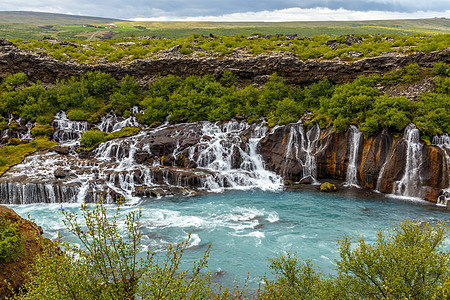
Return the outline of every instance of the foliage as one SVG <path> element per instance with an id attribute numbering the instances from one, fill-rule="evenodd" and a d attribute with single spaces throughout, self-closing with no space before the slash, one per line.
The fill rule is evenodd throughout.
<path id="1" fill-rule="evenodd" d="M 2 161 L 2 164 L 0 164 L 0 175 L 6 171 L 12 166 L 21 163 L 26 156 L 34 152 L 48 149 L 56 145 L 56 143 L 45 139 L 36 139 L 24 144 L 4 146 L 0 148 L 0 157 Z"/>
<path id="2" fill-rule="evenodd" d="M 69 110 L 67 113 L 67 117 L 69 120 L 76 121 L 87 121 L 89 118 L 91 114 L 90 113 L 80 109 L 72 109 L 74 110 Z"/>
<path id="3" fill-rule="evenodd" d="M 31 129 L 31 134 L 36 137 L 38 137 L 42 136 L 50 138 L 54 131 L 54 128 L 48 124 L 42 125 L 38 124 Z"/>
<path id="4" fill-rule="evenodd" d="M 17 223 L 14 223 L 9 220 L 6 214 L 0 216 L 0 263 L 10 262 L 15 260 L 20 253 L 24 250 L 24 243 L 23 239 L 20 234 Z"/>
<path id="5" fill-rule="evenodd" d="M 106 133 L 101 131 L 96 128 L 93 128 L 89 130 L 84 132 L 83 133 L 80 140 L 80 142 L 88 149 L 92 149 L 102 142 L 106 141 Z"/>
<path id="6" fill-rule="evenodd" d="M 407 220 L 394 226 L 391 232 L 379 231 L 376 243 L 370 244 L 363 237 L 351 238 L 346 236 L 338 241 L 339 247 L 340 259 L 336 261 L 336 275 L 325 276 L 314 268 L 310 261 L 300 261 L 295 254 L 288 253 L 271 260 L 270 268 L 275 276 L 275 280 L 264 279 L 266 283 L 260 296 L 265 299 L 293 298 L 298 299 L 447 299 L 449 291 L 449 265 L 450 253 L 441 249 L 448 234 L 447 224 L 443 223 L 431 224 Z"/>
<path id="7" fill-rule="evenodd" d="M 98 145 L 103 142 L 110 141 L 108 140 L 135 135 L 141 130 L 136 127 L 125 127 L 119 130 L 109 133 L 102 132 L 96 128 L 93 128 L 87 131 L 83 132 L 80 141 L 85 147 L 87 151 L 91 151 L 93 149 Z"/>
<path id="8" fill-rule="evenodd" d="M 106 209 L 101 203 L 91 207 L 83 203 L 80 212 L 82 221 L 77 214 L 67 212 L 63 210 L 65 217 L 63 221 L 67 229 L 78 238 L 83 247 L 56 241 L 53 247 L 47 247 L 42 255 L 38 256 L 35 264 L 30 274 L 30 279 L 25 287 L 26 293 L 20 295 L 19 299 L 213 299 L 224 299 L 233 293 L 227 291 L 220 295 L 211 284 L 211 274 L 204 272 L 211 247 L 207 248 L 202 258 L 193 264 L 192 268 L 183 271 L 181 267 L 183 253 L 188 246 L 189 239 L 179 244 L 170 246 L 162 259 L 155 252 L 145 251 L 142 244 L 141 219 L 141 211 L 134 211 L 127 214 L 123 225 L 119 225 L 120 205 L 113 216 L 108 216 Z M 243 290 L 236 289 L 234 293 L 247 297 Z"/>

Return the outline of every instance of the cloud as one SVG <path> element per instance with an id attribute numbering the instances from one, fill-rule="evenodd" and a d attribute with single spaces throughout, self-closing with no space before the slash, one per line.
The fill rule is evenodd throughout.
<path id="1" fill-rule="evenodd" d="M 254 11 L 226 14 L 217 16 L 179 17 L 162 16 L 150 18 L 134 18 L 133 21 L 167 21 L 171 20 L 176 21 L 225 21 L 229 22 L 238 21 L 268 21 L 272 22 L 295 21 L 309 21 L 338 20 L 342 21 L 365 20 L 378 20 L 401 19 L 411 19 L 441 17 L 450 17 L 450 10 L 444 11 L 427 11 L 429 12 L 420 11 L 412 13 L 404 12 L 367 11 L 354 11 L 341 8 L 337 9 L 323 8 L 312 8 L 308 9 L 296 8 L 289 8 L 287 9 L 275 10 L 271 11 L 267 10 L 254 12 Z"/>
<path id="2" fill-rule="evenodd" d="M 250 20 L 269 21 L 280 20 L 284 17 L 294 20 L 345 20 L 360 18 L 366 19 L 393 18 L 423 18 L 431 16 L 447 16 L 450 9 L 449 0 L 319 0 L 189 0 L 137 0 L 131 1 L 113 0 L 1 0 L 1 10 L 16 10 L 39 11 L 80 15 L 127 19 L 146 18 L 170 20 L 191 18 L 209 20 L 220 17 L 224 20 Z M 296 18 L 295 14 L 300 14 Z M 265 19 L 267 15 L 270 19 Z"/>

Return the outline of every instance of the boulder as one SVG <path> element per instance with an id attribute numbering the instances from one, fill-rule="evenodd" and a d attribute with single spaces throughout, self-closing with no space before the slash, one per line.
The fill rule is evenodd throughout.
<path id="1" fill-rule="evenodd" d="M 335 185 L 331 183 L 327 182 L 324 182 L 320 187 L 320 191 L 325 192 L 335 192 L 337 189 Z"/>
<path id="2" fill-rule="evenodd" d="M 65 170 L 61 168 L 59 168 L 54 171 L 54 176 L 59 179 L 64 178 L 68 175 L 68 171 Z"/>

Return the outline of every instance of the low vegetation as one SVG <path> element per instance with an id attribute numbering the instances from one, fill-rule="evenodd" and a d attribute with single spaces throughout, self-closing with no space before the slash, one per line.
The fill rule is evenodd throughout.
<path id="1" fill-rule="evenodd" d="M 21 144 L 4 146 L 0 148 L 0 175 L 7 171 L 11 166 L 18 164 L 22 162 L 26 156 L 37 151 L 40 151 L 48 149 L 56 145 L 56 143 L 48 140 L 49 139 L 36 139 L 29 141 L 24 141 L 22 142 L 18 140 L 16 142 Z"/>
<path id="2" fill-rule="evenodd" d="M 90 207 L 85 204 L 81 206 L 80 216 L 64 211 L 66 228 L 77 237 L 82 246 L 57 241 L 38 257 L 22 294 L 17 299 L 244 299 L 249 299 L 247 284 L 242 287 L 237 286 L 232 290 L 225 290 L 211 283 L 211 275 L 207 270 L 210 247 L 206 249 L 204 256 L 194 263 L 191 269 L 181 268 L 183 254 L 189 243 L 189 239 L 177 245 L 171 245 L 162 257 L 149 250 L 143 251 L 141 226 L 141 212 L 135 211 L 127 214 L 123 225 L 119 228 L 120 205 L 114 215 L 107 214 L 105 207 L 100 204 Z M 338 241 L 339 258 L 336 262 L 336 274 L 325 275 L 308 260 L 300 260 L 295 253 L 285 253 L 269 260 L 273 277 L 266 274 L 261 278 L 263 283 L 253 294 L 253 299 L 446 299 L 449 294 L 449 265 L 450 253 L 442 248 L 448 235 L 448 226 L 444 223 L 422 223 L 406 220 L 389 231 L 380 231 L 376 242 L 370 244 L 362 237 L 344 237 Z"/>
<path id="3" fill-rule="evenodd" d="M 22 237 L 18 229 L 17 223 L 13 223 L 5 213 L 0 216 L 0 263 L 5 263 L 13 261 L 24 251 L 24 242 Z"/>
<path id="4" fill-rule="evenodd" d="M 433 35 L 417 35 L 401 36 L 394 34 L 362 34 L 346 35 L 335 37 L 325 34 L 306 37 L 279 34 L 271 35 L 244 35 L 240 34 L 220 36 L 195 34 L 189 37 L 173 38 L 135 38 L 131 37 L 90 42 L 74 41 L 69 43 L 50 40 L 27 40 L 17 39 L 13 40 L 14 44 L 21 49 L 44 52 L 61 61 L 74 61 L 80 63 L 88 63 L 111 62 L 126 63 L 138 59 L 154 59 L 165 57 L 168 50 L 174 51 L 186 56 L 199 57 L 253 56 L 274 51 L 291 52 L 301 60 L 320 59 L 332 59 L 337 58 L 347 61 L 355 60 L 367 57 L 374 57 L 384 53 L 409 54 L 419 50 L 426 53 L 447 48 L 450 43 L 450 33 Z"/>
<path id="5" fill-rule="evenodd" d="M 427 139 L 435 135 L 450 132 L 450 65 L 443 63 L 438 63 L 431 69 L 420 68 L 417 64 L 408 65 L 401 69 L 383 75 L 361 76 L 352 82 L 336 85 L 326 79 L 321 80 L 304 88 L 289 86 L 275 73 L 261 89 L 251 85 L 243 85 L 233 73 L 225 73 L 218 79 L 212 76 L 191 76 L 184 79 L 172 75 L 157 79 L 146 89 L 141 88 L 133 77 L 127 76 L 118 82 L 109 73 L 91 72 L 79 78 L 73 78 L 56 82 L 53 86 L 45 87 L 39 82 L 30 83 L 25 75 L 13 75 L 4 79 L 1 85 L 0 98 L 0 113 L 5 116 L 11 114 L 20 116 L 22 121 L 38 122 L 32 133 L 36 136 L 51 136 L 50 122 L 58 111 L 62 110 L 66 111 L 69 119 L 80 121 L 98 122 L 108 111 L 113 110 L 119 115 L 129 117 L 131 108 L 137 105 L 143 111 L 136 116 L 139 122 L 155 126 L 167 120 L 171 123 L 202 121 L 226 121 L 232 118 L 245 119 L 251 123 L 265 117 L 270 127 L 298 121 L 306 113 L 313 113 L 304 122 L 307 128 L 317 121 L 322 128 L 333 126 L 337 132 L 343 132 L 352 124 L 359 125 L 366 138 L 385 128 L 392 132 L 401 132 L 408 123 L 414 122 Z M 425 78 L 432 80 L 435 87 L 433 91 L 421 93 L 414 102 L 404 97 L 394 97 L 382 92 L 393 87 L 399 88 L 419 81 Z M 93 138 L 85 136 L 86 147 L 92 147 L 99 141 L 105 141 L 107 135 L 99 133 L 89 133 Z M 4 119 L 0 127 L 13 131 L 18 130 L 20 125 L 14 121 L 7 124 Z"/>
<path id="6" fill-rule="evenodd" d="M 87 131 L 83 132 L 80 142 L 84 145 L 87 151 L 91 151 L 101 143 L 114 139 L 124 137 L 132 136 L 137 134 L 141 129 L 134 127 L 125 127 L 119 130 L 109 133 L 103 132 L 95 128 Z"/>

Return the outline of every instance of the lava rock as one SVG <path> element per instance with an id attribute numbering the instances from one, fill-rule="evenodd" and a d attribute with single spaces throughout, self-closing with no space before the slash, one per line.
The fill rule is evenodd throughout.
<path id="1" fill-rule="evenodd" d="M 69 147 L 65 146 L 55 146 L 50 149 L 50 150 L 60 154 L 65 155 L 69 154 L 69 151 L 70 153 Z"/>
<path id="2" fill-rule="evenodd" d="M 54 171 L 54 176 L 59 179 L 67 177 L 68 173 L 67 171 L 61 168 L 59 168 Z"/>
<path id="3" fill-rule="evenodd" d="M 323 192 L 335 192 L 337 189 L 335 185 L 328 182 L 324 182 L 320 187 L 320 190 Z"/>

